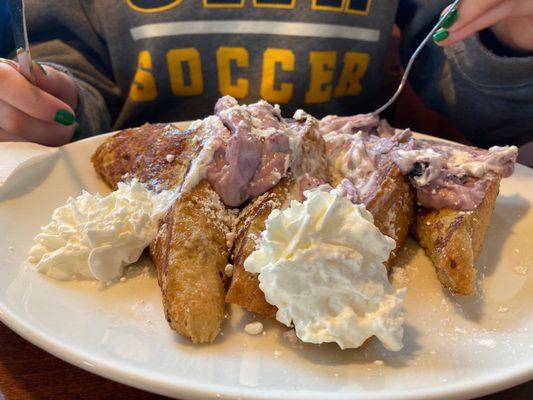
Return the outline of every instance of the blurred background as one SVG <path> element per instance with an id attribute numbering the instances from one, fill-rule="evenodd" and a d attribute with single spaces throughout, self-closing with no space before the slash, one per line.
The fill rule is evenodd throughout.
<path id="1" fill-rule="evenodd" d="M 7 2 L 4 0 L 0 0 L 0 55 L 2 55 L 6 47 L 5 43 L 8 36 L 8 20 L 9 18 Z"/>

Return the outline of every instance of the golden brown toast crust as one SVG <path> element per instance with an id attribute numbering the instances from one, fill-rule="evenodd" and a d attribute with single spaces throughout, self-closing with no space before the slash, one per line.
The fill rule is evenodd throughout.
<path id="1" fill-rule="evenodd" d="M 154 189 L 158 191 L 175 187 L 181 184 L 187 172 L 191 160 L 199 151 L 198 145 L 193 139 L 197 131 L 181 131 L 175 128 L 170 124 L 147 124 L 140 127 L 121 131 L 109 138 L 96 150 L 91 159 L 96 170 L 114 190 L 118 182 L 127 174 L 137 178 L 141 182 L 145 183 L 150 189 Z M 166 159 L 166 155 L 173 155 L 177 158 L 171 164 Z"/>
<path id="2" fill-rule="evenodd" d="M 264 294 L 259 287 L 258 275 L 248 272 L 244 268 L 244 261 L 255 249 L 257 241 L 264 229 L 267 218 L 274 209 L 279 209 L 290 200 L 291 193 L 298 193 L 297 182 L 289 176 L 283 179 L 272 189 L 253 200 L 241 211 L 236 222 L 233 253 L 234 273 L 226 297 L 227 302 L 237 304 L 250 311 L 263 315 L 274 316 L 277 311 L 276 307 L 266 302 Z M 294 173 L 301 175 L 306 173 L 325 182 L 328 180 L 327 162 L 325 156 L 325 143 L 319 131 L 317 119 L 310 118 L 297 128 L 302 142 L 301 152 L 298 158 L 292 166 L 290 175 Z"/>
<path id="3" fill-rule="evenodd" d="M 171 328 L 197 343 L 211 342 L 220 331 L 225 312 L 223 271 L 228 259 L 227 239 L 232 223 L 230 213 L 207 181 L 203 181 L 189 193 L 182 193 L 162 222 L 156 238 L 150 248 L 150 254 L 158 272 L 158 279 L 162 292 L 165 312 Z M 183 182 L 192 159 L 200 152 L 201 141 L 195 139 L 199 131 L 180 131 L 168 124 L 155 124 L 122 131 L 112 136 L 98 148 L 92 158 L 95 168 L 112 188 L 127 174 L 138 179 L 156 191 L 179 188 Z M 167 161 L 168 154 L 175 156 L 175 160 Z"/>
<path id="4" fill-rule="evenodd" d="M 158 272 L 158 278 L 163 296 L 163 302 L 167 319 L 172 328 L 196 343 L 212 342 L 220 331 L 225 316 L 224 285 L 221 277 L 228 260 L 229 252 L 226 242 L 227 235 L 230 231 L 230 222 L 224 214 L 228 212 L 219 197 L 207 181 L 203 181 L 189 193 L 182 194 L 162 222 L 158 235 L 150 247 L 150 253 Z"/>
<path id="5" fill-rule="evenodd" d="M 403 247 L 407 238 L 410 227 L 414 220 L 414 193 L 408 181 L 395 164 L 391 163 L 378 183 L 378 189 L 365 198 L 364 202 L 369 212 L 373 215 L 375 224 L 382 233 L 392 238 L 396 241 L 396 246 L 392 251 L 386 265 L 389 271 L 392 267 L 393 260 Z"/>
<path id="6" fill-rule="evenodd" d="M 475 291 L 475 283 L 476 273 L 474 262 L 481 252 L 499 190 L 500 177 L 494 177 L 489 184 L 483 202 L 473 211 L 459 211 L 451 209 L 431 210 L 419 207 L 416 213 L 415 221 L 411 231 L 435 266 L 438 277 L 444 287 L 448 288 L 452 293 L 460 295 L 472 295 Z"/>
<path id="7" fill-rule="evenodd" d="M 277 311 L 276 307 L 266 302 L 264 294 L 259 287 L 258 275 L 244 270 L 244 261 L 255 249 L 257 241 L 264 229 L 267 218 L 273 210 L 281 208 L 289 196 L 289 184 L 287 179 L 283 179 L 276 187 L 255 199 L 244 208 L 237 219 L 233 252 L 234 271 L 231 283 L 226 296 L 226 302 L 237 304 L 250 311 L 263 315 L 274 316 Z"/>

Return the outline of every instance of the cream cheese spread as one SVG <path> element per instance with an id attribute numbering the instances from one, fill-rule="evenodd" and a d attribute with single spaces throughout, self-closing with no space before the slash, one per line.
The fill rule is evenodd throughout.
<path id="1" fill-rule="evenodd" d="M 435 179 L 440 175 L 442 166 L 444 160 L 444 156 L 436 152 L 433 149 L 429 148 L 428 149 L 416 150 L 398 150 L 398 159 L 396 162 L 401 171 L 405 174 L 409 173 L 412 169 L 414 164 L 417 162 L 425 162 L 427 166 L 420 175 L 413 178 L 418 185 L 422 186 L 426 185 Z"/>
<path id="2" fill-rule="evenodd" d="M 266 300 L 278 308 L 276 319 L 288 326 L 294 325 L 297 336 L 303 341 L 312 343 L 335 342 L 342 348 L 355 348 L 361 346 L 365 340 L 374 335 L 390 350 L 399 351 L 402 347 L 404 313 L 402 307 L 405 289 L 397 290 L 389 283 L 384 263 L 395 246 L 394 240 L 382 234 L 374 224 L 372 216 L 363 205 L 355 205 L 347 199 L 342 188 L 324 192 L 322 187 L 318 190 L 304 192 L 307 199 L 303 202 L 292 201 L 289 207 L 283 211 L 273 210 L 266 222 L 266 229 L 262 234 L 256 250 L 246 259 L 244 266 L 247 271 L 259 274 L 260 289 L 264 292 Z"/>
<path id="3" fill-rule="evenodd" d="M 489 183 L 495 176 L 508 177 L 513 173 L 518 151 L 516 146 L 492 147 L 487 150 L 458 144 L 432 140 L 422 140 L 413 140 L 406 145 L 406 149 L 399 149 L 393 152 L 391 156 L 393 160 L 404 174 L 408 176 L 417 193 L 417 202 L 423 206 L 430 209 L 450 208 L 467 211 L 475 209 L 484 198 Z"/>
<path id="4" fill-rule="evenodd" d="M 94 195 L 84 191 L 79 197 L 68 199 L 67 204 L 56 209 L 52 214 L 52 222 L 41 228 L 41 232 L 34 239 L 35 245 L 30 249 L 29 261 L 36 264 L 37 270 L 53 278 L 61 280 L 70 280 L 79 278 L 92 279 L 107 282 L 121 277 L 125 266 L 138 260 L 143 251 L 156 236 L 159 221 L 177 197 L 173 191 L 164 191 L 158 194 L 150 191 L 134 179 L 130 184 L 118 183 L 118 189 L 106 196 Z"/>

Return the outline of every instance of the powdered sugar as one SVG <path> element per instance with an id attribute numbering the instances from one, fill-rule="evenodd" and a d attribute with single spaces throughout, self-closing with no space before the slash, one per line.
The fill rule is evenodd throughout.
<path id="1" fill-rule="evenodd" d="M 246 324 L 244 328 L 246 333 L 250 335 L 258 335 L 262 333 L 264 328 L 262 323 L 258 321 L 254 322 L 253 322 Z"/>
<path id="2" fill-rule="evenodd" d="M 524 265 L 515 265 L 512 270 L 518 275 L 522 276 L 526 276 L 528 273 L 528 267 Z"/>

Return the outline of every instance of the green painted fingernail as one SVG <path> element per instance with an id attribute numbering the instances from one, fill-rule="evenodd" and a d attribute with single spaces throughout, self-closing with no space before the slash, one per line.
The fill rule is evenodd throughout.
<path id="1" fill-rule="evenodd" d="M 449 33 L 446 29 L 442 28 L 440 28 L 434 33 L 432 37 L 435 42 L 440 42 L 444 40 L 449 37 Z"/>
<path id="2" fill-rule="evenodd" d="M 38 66 L 42 73 L 46 76 L 48 75 L 47 72 L 42 65 L 38 62 L 34 61 L 34 64 Z"/>
<path id="3" fill-rule="evenodd" d="M 75 141 L 80 139 L 82 133 L 81 126 L 77 125 L 74 130 L 74 133 L 72 138 L 71 141 Z"/>
<path id="4" fill-rule="evenodd" d="M 73 114 L 66 110 L 62 109 L 61 109 L 59 110 L 58 110 L 54 117 L 54 121 L 58 122 L 60 124 L 67 126 L 71 125 L 75 122 L 75 118 Z"/>
<path id="5" fill-rule="evenodd" d="M 441 22 L 441 27 L 446 28 L 450 28 L 457 20 L 459 16 L 458 10 L 455 6 Z"/>

